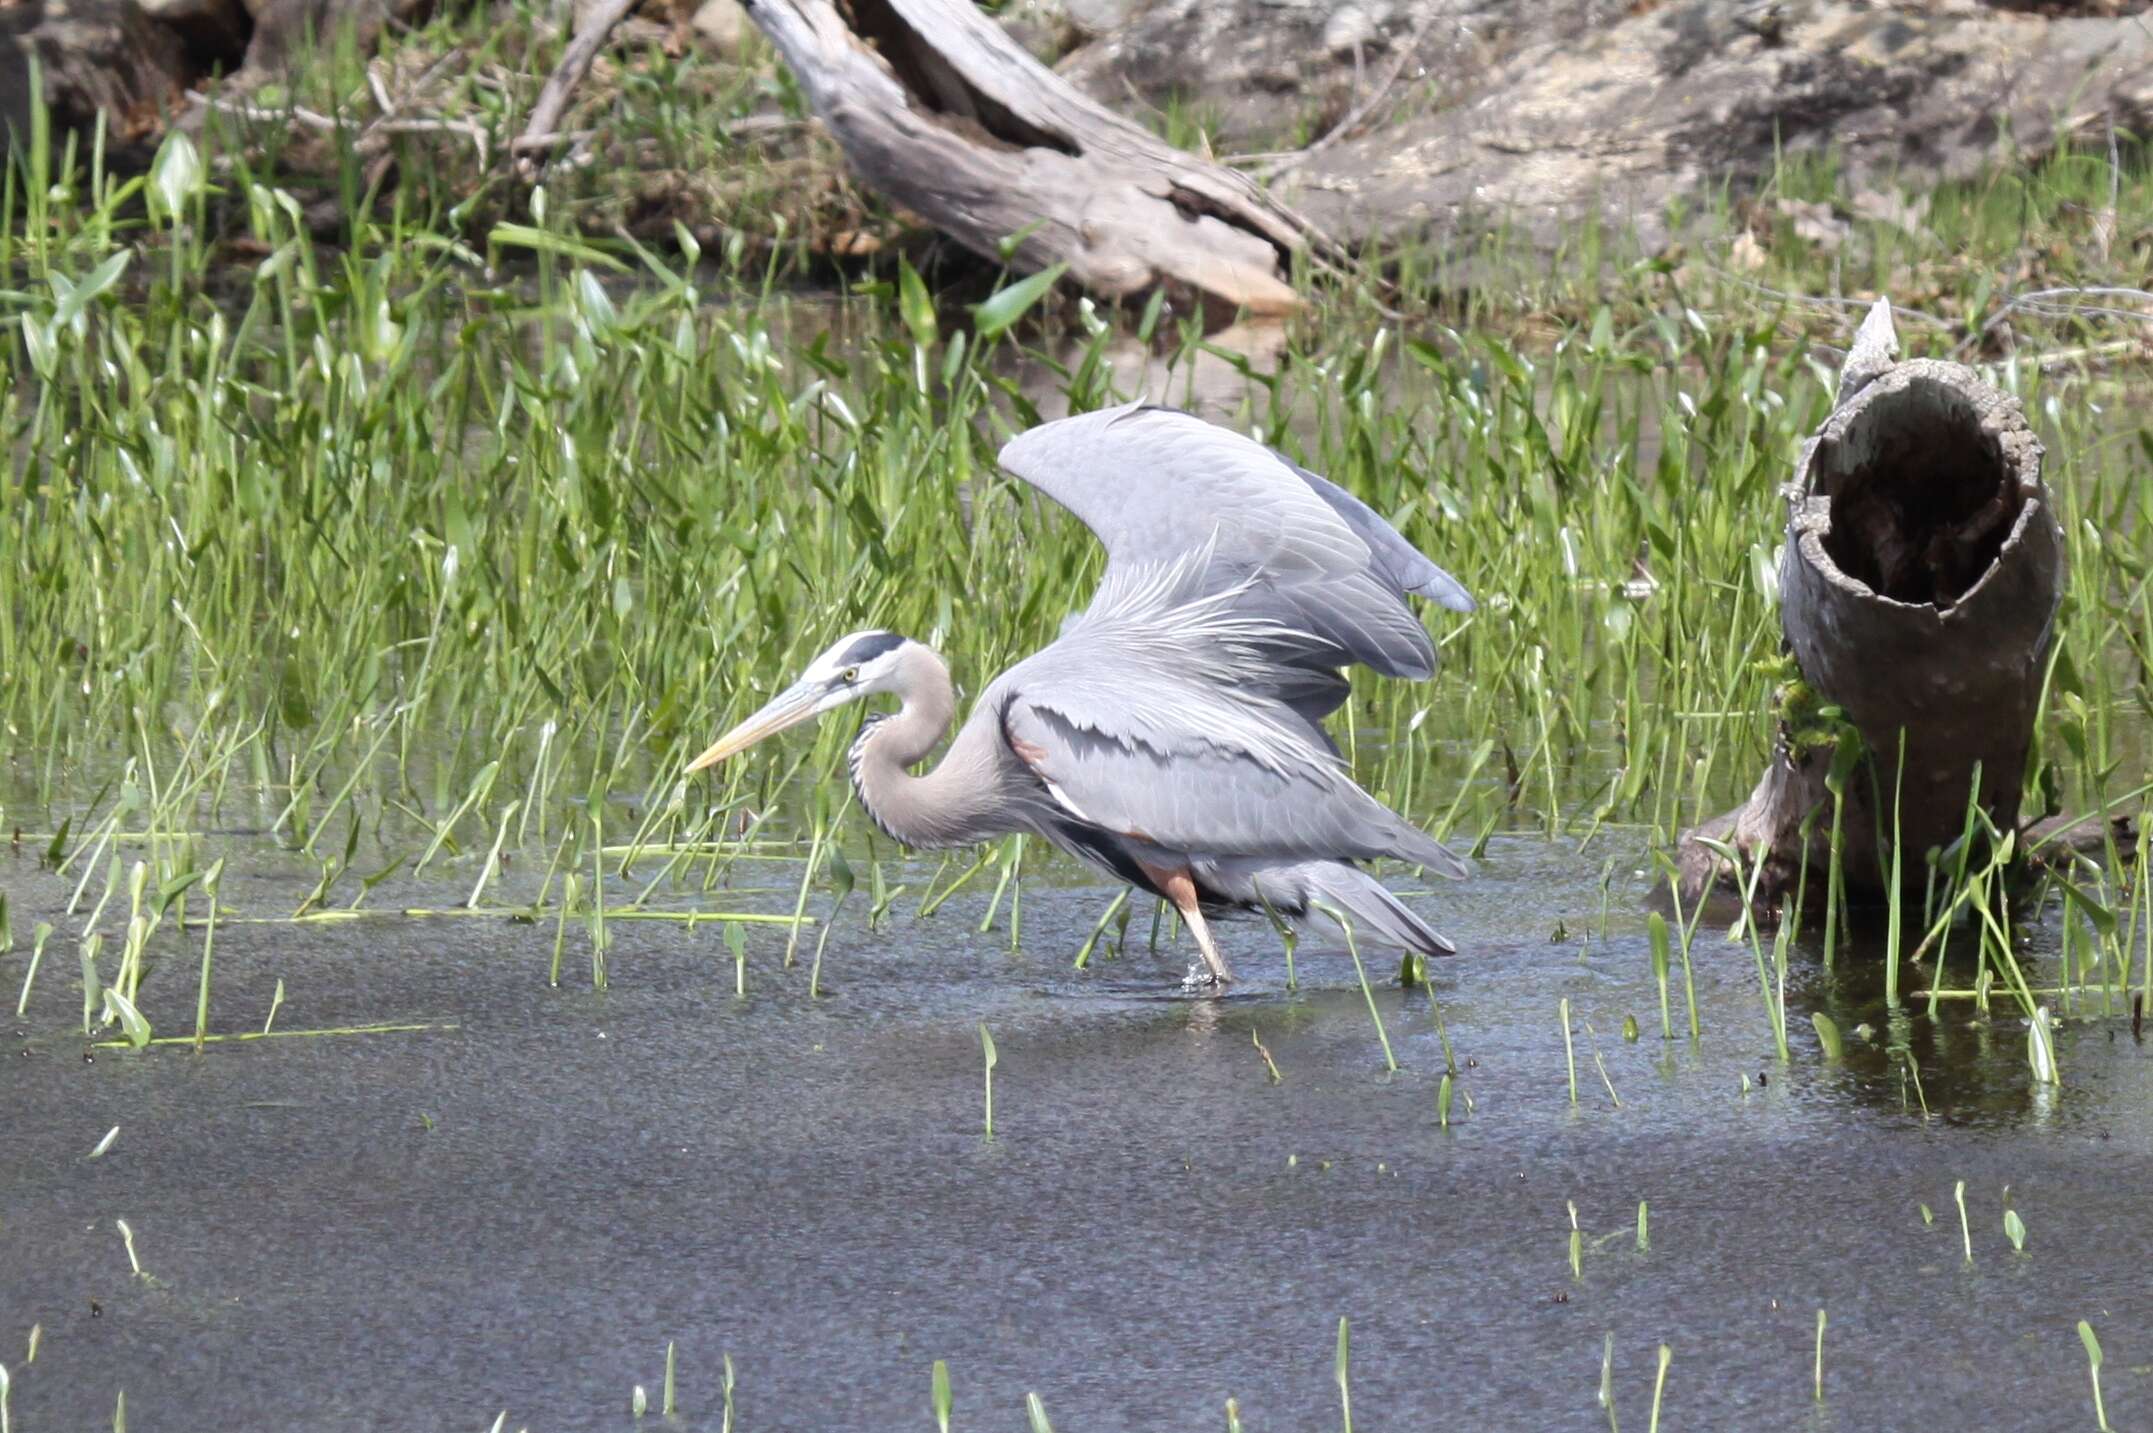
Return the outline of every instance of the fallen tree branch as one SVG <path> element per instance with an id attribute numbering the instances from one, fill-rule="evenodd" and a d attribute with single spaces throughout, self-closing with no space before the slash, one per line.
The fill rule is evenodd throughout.
<path id="1" fill-rule="evenodd" d="M 518 176 L 526 182 L 534 182 L 542 166 L 531 154 L 541 146 L 535 141 L 555 135 L 570 99 L 614 29 L 625 18 L 638 0 L 605 0 L 601 6 L 589 12 L 540 92 L 521 135 L 509 147 L 517 153 L 516 166 Z"/>
<path id="2" fill-rule="evenodd" d="M 1110 297 L 1132 296 L 1163 285 L 1178 286 L 1257 313 L 1286 313 L 1300 304 L 1287 276 L 1296 251 L 1341 268 L 1346 256 L 1309 222 L 1269 196 L 1246 176 L 1180 151 L 1087 98 L 1041 65 L 966 0 L 854 0 L 845 13 L 831 0 L 748 0 L 748 15 L 772 41 L 859 177 L 975 252 L 1033 271 L 1065 262 L 1074 281 Z"/>

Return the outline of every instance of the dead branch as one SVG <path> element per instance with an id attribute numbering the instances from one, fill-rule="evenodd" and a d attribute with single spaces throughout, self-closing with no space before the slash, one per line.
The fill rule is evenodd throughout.
<path id="1" fill-rule="evenodd" d="M 543 87 L 521 135 L 509 147 L 517 153 L 516 166 L 518 176 L 526 182 L 534 182 L 542 166 L 532 156 L 536 139 L 554 134 L 574 92 L 616 26 L 625 18 L 638 0 L 606 0 L 601 6 L 589 12 Z"/>
<path id="2" fill-rule="evenodd" d="M 1073 280 L 1116 298 L 1170 283 L 1255 312 L 1280 313 L 1299 306 L 1287 276 L 1295 252 L 1342 265 L 1345 256 L 1308 222 L 1239 174 L 1172 148 L 1147 131 L 1098 105 L 1042 66 L 967 0 L 855 0 L 844 12 L 831 0 L 750 0 L 748 15 L 773 42 L 859 177 L 976 252 L 1031 271 L 1066 262 Z"/>

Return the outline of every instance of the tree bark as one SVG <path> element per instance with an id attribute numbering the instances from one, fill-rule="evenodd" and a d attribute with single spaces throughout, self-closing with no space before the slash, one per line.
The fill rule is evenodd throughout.
<path id="1" fill-rule="evenodd" d="M 1902 879 L 1918 888 L 1925 874 L 1924 853 L 1961 835 L 1978 772 L 1977 800 L 2000 831 L 2017 830 L 2025 762 L 2039 706 L 2063 583 L 2063 536 L 2041 473 L 2042 450 L 2016 402 L 1961 365 L 1925 360 L 1898 362 L 1888 303 L 1881 300 L 1864 323 L 1844 368 L 1834 411 L 1802 450 L 1793 484 L 1780 574 L 1782 631 L 1808 691 L 1786 705 L 1774 759 L 1745 805 L 1683 836 L 1678 856 L 1686 898 L 1732 874 L 1707 840 L 1732 846 L 1749 866 L 1765 861 L 1758 894 L 1774 901 L 1796 888 L 1806 847 L 1812 893 L 1821 897 L 1833 833 L 1832 746 L 1801 726 L 1820 704 L 1837 705 L 1858 734 L 1870 761 L 1845 780 L 1839 821 L 1842 873 L 1850 899 L 1879 899 L 1889 886 L 1893 829 L 1902 848 Z"/>
<path id="2" fill-rule="evenodd" d="M 1306 220 L 1272 199 L 1248 178 L 1174 149 L 1143 129 L 1092 102 L 1033 59 L 967 0 L 852 0 L 849 21 L 832 0 L 749 0 L 747 13 L 775 45 L 860 178 L 977 253 L 997 259 L 1005 242 L 1014 240 L 1013 263 L 1032 271 L 1065 261 L 1074 280 L 1113 298 L 1134 295 L 1164 283 L 1183 285 L 1229 305 L 1273 315 L 1299 306 L 1288 276 L 1294 251 L 1310 249 L 1320 261 L 1338 258 L 1337 250 Z"/>

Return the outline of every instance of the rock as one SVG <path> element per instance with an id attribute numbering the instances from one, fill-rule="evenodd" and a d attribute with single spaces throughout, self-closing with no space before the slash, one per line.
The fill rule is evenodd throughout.
<path id="1" fill-rule="evenodd" d="M 748 20 L 739 0 L 705 0 L 695 11 L 691 21 L 692 28 L 705 47 L 720 57 L 730 59 L 737 57 L 748 29 Z"/>
<path id="2" fill-rule="evenodd" d="M 1357 50 L 1365 50 L 1379 42 L 1382 26 L 1389 14 L 1389 6 L 1349 0 L 1331 13 L 1325 21 L 1320 40 L 1323 50 L 1333 58 L 1350 60 Z"/>
<path id="3" fill-rule="evenodd" d="M 1421 63 L 1474 74 L 1488 66 L 1507 32 L 1521 27 L 1532 36 L 1550 40 L 1583 33 L 1608 0 L 1239 0 L 1141 0 L 1114 30 L 1066 58 L 1059 70 L 1098 101 L 1127 109 L 1131 94 L 1158 109 L 1177 104 L 1218 119 L 1216 138 L 1223 150 L 1261 150 L 1302 141 L 1310 125 L 1334 121 L 1354 104 L 1354 40 L 1362 44 L 1363 82 L 1372 85 L 1395 44 L 1432 13 Z"/>
<path id="4" fill-rule="evenodd" d="M 1083 34 L 1094 37 L 1111 33 L 1127 23 L 1139 7 L 1138 0 L 1063 0 L 1062 8 L 1073 25 Z"/>
<path id="5" fill-rule="evenodd" d="M 1841 0 L 1637 0 L 1399 0 L 1364 47 L 1364 86 L 1405 33 L 1430 20 L 1421 48 L 1366 132 L 1326 148 L 1280 180 L 1283 197 L 1348 241 L 1449 232 L 1501 215 L 1543 244 L 1588 211 L 1635 223 L 1649 243 L 1665 234 L 1670 201 L 1769 173 L 1776 155 L 1833 152 L 1853 189 L 1928 185 L 2116 127 L 2140 133 L 2153 118 L 2153 25 L 2100 4 L 2022 8 L 1976 0 L 1891 4 Z M 1119 30 L 1070 56 L 1061 70 L 1099 100 L 1126 108 L 1130 91 L 1158 107 L 1176 101 L 1222 120 L 1213 141 L 1222 152 L 1263 149 L 1305 133 L 1318 107 L 1323 127 L 1356 100 L 1351 53 L 1337 55 L 1326 38 L 1362 34 L 1375 0 L 1150 0 Z"/>
<path id="6" fill-rule="evenodd" d="M 1334 148 L 1306 167 L 1295 200 L 1316 219 L 1354 236 L 1455 226 L 1491 209 L 1510 211 L 1543 240 L 1593 208 L 1636 223 L 1649 239 L 1664 231 L 1669 202 L 1727 177 L 1750 179 L 1769 173 L 1776 155 L 1836 151 L 1842 171 L 1856 185 L 1892 178 L 1915 185 L 1971 175 L 2006 153 L 2040 152 L 2077 131 L 2099 133 L 2106 118 L 2136 129 L 2153 110 L 2153 32 L 2138 19 L 2055 19 L 1982 7 L 1939 13 L 1828 0 L 1788 3 L 1763 33 L 1747 9 L 1692 0 L 1627 17 L 1583 39 L 1529 42 L 1480 80 L 1454 86 L 1455 103 Z"/>
<path id="7" fill-rule="evenodd" d="M 1216 123 L 1214 136 L 1231 135 L 1233 149 L 1261 149 L 1292 142 L 1306 110 L 1341 109 L 1351 74 L 1350 52 L 1342 66 L 1331 61 L 1323 45 L 1324 28 L 1336 4 L 1235 0 L 1152 0 L 1135 6 L 1120 25 L 1062 61 L 1058 72 L 1097 101 L 1127 112 L 1133 98 L 1159 111 L 1178 106 Z"/>

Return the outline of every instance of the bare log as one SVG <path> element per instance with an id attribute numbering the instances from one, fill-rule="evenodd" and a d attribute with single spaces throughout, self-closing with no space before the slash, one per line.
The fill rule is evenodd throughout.
<path id="1" fill-rule="evenodd" d="M 1793 484 L 1780 574 L 1782 630 L 1806 688 L 1800 709 L 1836 704 L 1859 735 L 1871 762 L 1845 783 L 1840 823 L 1843 878 L 1853 899 L 1875 899 L 1887 889 L 1895 818 L 1906 881 L 1921 882 L 1924 853 L 1960 836 L 1978 772 L 1978 802 L 2000 831 L 2018 828 L 2023 776 L 2063 589 L 2063 539 L 2041 472 L 2042 450 L 2016 402 L 1958 364 L 1921 360 L 1898 363 L 1888 304 L 1878 301 L 1848 357 L 1834 411 L 1803 449 Z M 1830 857 L 1833 746 L 1806 740 L 1790 715 L 1768 770 L 1745 805 L 1683 836 L 1679 856 L 1685 894 L 1692 897 L 1729 872 L 1706 840 L 1732 845 L 1747 862 L 1767 861 L 1759 889 L 1774 901 L 1795 887 L 1806 846 L 1812 873 L 1822 873 Z"/>
<path id="2" fill-rule="evenodd" d="M 523 133 L 511 144 L 519 177 L 528 182 L 535 180 L 542 165 L 539 152 L 566 137 L 556 133 L 573 93 L 617 25 L 634 7 L 638 0 L 604 0 L 586 14 L 538 97 Z"/>
<path id="3" fill-rule="evenodd" d="M 1096 292 L 1119 298 L 1174 283 L 1258 313 L 1276 314 L 1299 306 L 1288 276 L 1292 253 L 1307 248 L 1322 262 L 1339 253 L 1307 220 L 1275 201 L 1245 176 L 1182 152 L 1088 99 L 1032 58 L 967 0 L 853 0 L 849 22 L 832 0 L 749 0 L 748 15 L 773 42 L 860 178 L 976 252 L 992 258 L 1014 236 L 1013 262 L 1033 271 L 1066 261 L 1071 277 Z"/>

